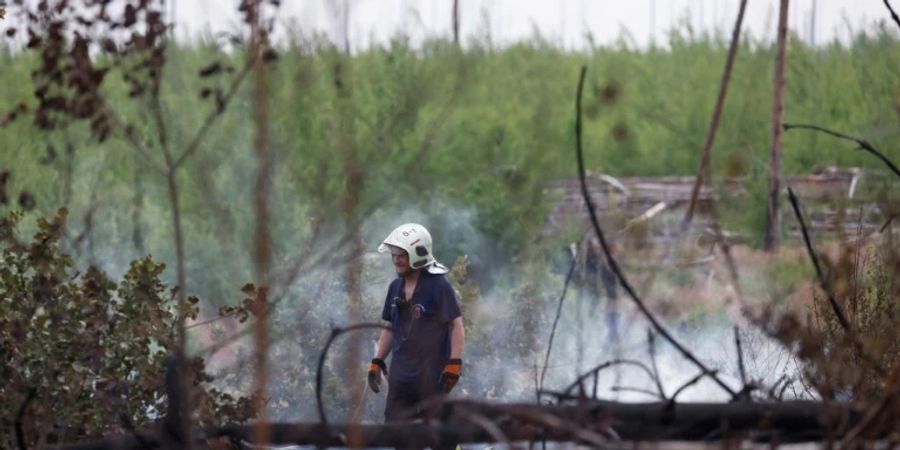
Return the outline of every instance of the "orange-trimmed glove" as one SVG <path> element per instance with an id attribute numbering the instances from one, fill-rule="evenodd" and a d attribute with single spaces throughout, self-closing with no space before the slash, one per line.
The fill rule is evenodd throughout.
<path id="1" fill-rule="evenodd" d="M 458 358 L 449 359 L 440 377 L 439 383 L 445 394 L 446 393 L 450 393 L 457 383 L 461 375 L 462 365 L 462 360 Z"/>
<path id="2" fill-rule="evenodd" d="M 387 369 L 384 360 L 379 358 L 374 358 L 371 362 L 368 372 L 368 384 L 371 390 L 376 393 L 379 393 L 381 389 L 381 385 L 382 373 L 386 378 L 387 374 Z"/>

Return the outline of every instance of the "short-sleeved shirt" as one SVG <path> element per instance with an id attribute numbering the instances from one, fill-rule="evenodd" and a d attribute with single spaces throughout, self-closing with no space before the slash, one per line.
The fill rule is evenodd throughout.
<path id="1" fill-rule="evenodd" d="M 407 306 L 398 306 L 396 299 L 405 299 L 403 278 L 398 277 L 389 286 L 381 318 L 391 323 L 392 335 L 392 354 L 389 375 L 389 382 L 413 383 L 429 386 L 433 383 L 437 389 L 440 375 L 450 355 L 450 322 L 462 315 L 454 289 L 445 276 L 431 274 L 423 270 L 418 278 L 416 288 Z"/>

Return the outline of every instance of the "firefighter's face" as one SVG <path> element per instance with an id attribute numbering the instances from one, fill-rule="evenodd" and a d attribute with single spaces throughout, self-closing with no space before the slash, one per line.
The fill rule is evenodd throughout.
<path id="1" fill-rule="evenodd" d="M 392 261 L 398 275 L 405 275 L 410 270 L 409 261 L 409 257 L 407 253 L 403 250 L 398 248 L 391 248 Z"/>

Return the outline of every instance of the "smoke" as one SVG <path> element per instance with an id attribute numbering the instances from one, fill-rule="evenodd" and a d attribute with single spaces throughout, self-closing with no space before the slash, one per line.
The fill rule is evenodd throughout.
<path id="1" fill-rule="evenodd" d="M 532 252 L 525 263 L 497 261 L 487 236 L 479 231 L 478 210 L 443 199 L 430 200 L 428 210 L 412 206 L 396 211 L 381 210 L 372 215 L 362 227 L 366 251 L 362 259 L 363 321 L 380 323 L 387 286 L 396 275 L 389 257 L 375 251 L 382 239 L 400 223 L 415 222 L 425 225 L 433 234 L 436 258 L 450 267 L 463 254 L 477 270 L 490 270 L 497 282 L 474 298 L 460 298 L 468 338 L 463 353 L 463 375 L 452 396 L 502 401 L 535 401 L 536 388 L 565 274 L 547 262 L 557 258 L 558 246 Z M 315 399 L 315 366 L 333 327 L 348 326 L 346 289 L 341 262 L 346 256 L 339 252 L 326 262 L 305 272 L 290 288 L 272 316 L 273 340 L 269 415 L 273 420 L 318 421 Z M 612 304 L 602 293 L 599 297 L 574 282 L 565 300 L 543 386 L 548 391 L 563 391 L 580 375 L 601 364 L 616 359 L 636 360 L 653 369 L 648 342 L 649 323 L 623 294 Z M 742 386 L 732 325 L 726 305 L 707 302 L 663 308 L 658 301 L 649 303 L 672 335 L 737 392 Z M 343 335 L 332 347 L 325 363 L 323 397 L 329 420 L 336 423 L 357 415 L 365 422 L 381 422 L 386 393 L 375 394 L 367 390 L 361 404 L 351 404 L 349 391 L 364 384 L 369 357 L 373 354 L 378 330 L 362 331 L 358 377 L 347 380 L 341 367 L 352 340 Z M 787 351 L 755 329 L 742 328 L 741 334 L 747 377 L 772 386 L 782 375 L 798 373 L 796 362 Z M 598 373 L 597 396 L 622 401 L 652 401 L 657 390 L 655 381 L 637 366 L 614 366 Z M 653 347 L 659 379 L 667 397 L 699 373 L 699 369 L 658 336 Z M 234 364 L 218 368 L 225 383 L 245 388 L 251 385 L 250 370 L 240 361 L 249 361 L 250 342 L 236 342 Z M 727 401 L 730 397 L 714 382 L 705 378 L 680 393 L 678 401 Z M 618 319 L 618 340 L 613 338 L 609 313 L 614 304 Z M 665 280 L 657 282 L 653 290 L 677 294 L 675 287 Z M 593 378 L 585 386 L 589 395 L 593 389 Z M 802 394 L 788 389 L 788 397 Z"/>

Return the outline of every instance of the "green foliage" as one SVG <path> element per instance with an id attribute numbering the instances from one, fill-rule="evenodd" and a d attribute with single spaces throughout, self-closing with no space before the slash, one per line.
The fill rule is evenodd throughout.
<path id="1" fill-rule="evenodd" d="M 163 383 L 163 361 L 175 345 L 178 313 L 174 293 L 159 279 L 166 266 L 149 258 L 134 261 L 118 285 L 94 266 L 82 273 L 76 272 L 71 257 L 60 250 L 59 242 L 64 233 L 67 211 L 63 208 L 52 220 L 38 219 L 38 232 L 27 245 L 6 239 L 0 262 L 0 357 L 5 362 L 0 368 L 0 403 L 7 405 L 6 412 L 0 419 L 0 446 L 12 448 L 12 425 L 30 390 L 36 394 L 24 414 L 23 425 L 30 443 L 49 430 L 67 435 L 67 439 L 127 431 L 131 427 L 140 427 L 166 413 L 165 387 Z M 202 423 L 219 423 L 224 420 L 245 420 L 249 411 L 247 398 L 235 398 L 212 387 L 201 358 L 190 360 L 189 373 L 193 380 L 192 399 L 195 406 L 195 419 Z M 3 222 L 2 235 L 8 237 L 13 235 L 19 215 L 12 214 Z M 196 318 L 199 299 L 192 297 L 187 308 L 179 314 Z"/>
<path id="2" fill-rule="evenodd" d="M 276 165 L 273 181 L 275 261 L 290 261 L 318 227 L 324 236 L 343 232 L 348 197 L 358 200 L 361 218 L 410 210 L 425 211 L 426 217 L 455 214 L 448 210 L 431 211 L 435 202 L 455 208 L 475 208 L 473 229 L 484 236 L 490 258 L 467 251 L 462 243 L 448 249 L 447 260 L 469 252 L 477 274 L 492 260 L 527 254 L 529 240 L 542 229 L 548 206 L 543 190 L 549 181 L 574 177 L 573 111 L 575 80 L 581 63 L 591 67 L 584 101 L 587 168 L 616 175 L 689 175 L 695 171 L 728 45 L 723 38 L 694 35 L 688 28 L 672 32 L 668 46 L 637 51 L 623 44 L 580 52 L 563 51 L 537 39 L 496 50 L 486 41 L 465 51 L 442 40 L 428 41 L 418 50 L 400 36 L 387 45 L 345 55 L 323 40 L 295 38 L 271 67 L 272 144 Z M 119 136 L 99 144 L 88 139 L 88 124 L 76 123 L 50 133 L 35 128 L 26 114 L 0 130 L 0 166 L 16 165 L 12 189 L 32 192 L 39 214 L 51 214 L 60 205 L 72 210 L 74 234 L 88 233 L 72 250 L 75 257 L 119 274 L 130 260 L 152 254 L 164 261 L 174 261 L 169 201 L 164 179 Z M 234 279 L 249 279 L 252 212 L 248 192 L 252 177 L 251 126 L 248 114 L 249 90 L 245 85 L 178 176 L 187 248 L 189 289 L 219 306 L 225 302 Z M 885 27 L 872 34 L 859 36 L 848 46 L 834 44 L 812 48 L 793 38 L 789 52 L 785 121 L 814 123 L 864 137 L 896 161 L 900 155 L 897 138 L 900 95 L 900 43 Z M 728 224 L 751 236 L 759 233 L 763 207 L 771 126 L 769 122 L 773 46 L 746 36 L 742 42 L 714 151 L 713 174 L 749 177 L 752 197 L 722 215 Z M 244 61 L 241 52 L 225 53 L 208 42 L 169 46 L 161 93 L 170 144 L 183 149 L 214 105 L 212 91 L 226 88 Z M 817 166 L 839 164 L 882 170 L 879 162 L 843 142 L 800 130 L 785 134 L 784 173 L 807 173 Z M 9 111 L 21 102 L 32 105 L 30 72 L 37 64 L 34 53 L 0 53 L 5 70 L 0 75 L 0 111 Z M 103 87 L 107 99 L 157 156 L 161 150 L 144 100 L 127 98 L 127 86 L 111 73 Z M 198 77 L 197 72 L 214 62 L 224 69 L 212 76 Z M 341 100 L 335 83 L 336 66 L 340 72 Z M 383 230 L 378 229 L 363 238 L 376 240 Z"/>

